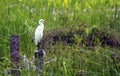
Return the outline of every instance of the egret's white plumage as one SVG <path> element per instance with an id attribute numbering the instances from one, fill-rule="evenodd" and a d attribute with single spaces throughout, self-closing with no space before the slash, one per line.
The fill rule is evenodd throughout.
<path id="1" fill-rule="evenodd" d="M 38 44 L 41 40 L 43 36 L 44 24 L 44 19 L 40 19 L 39 22 L 39 24 L 35 31 L 35 44 L 37 47 Z"/>

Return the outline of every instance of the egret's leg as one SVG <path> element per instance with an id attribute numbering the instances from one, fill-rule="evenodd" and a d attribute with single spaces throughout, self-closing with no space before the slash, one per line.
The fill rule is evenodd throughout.
<path id="1" fill-rule="evenodd" d="M 37 46 L 38 48 L 38 56 L 43 56 L 44 54 L 43 53 L 43 49 L 40 48 L 40 41 Z"/>
<path id="2" fill-rule="evenodd" d="M 40 47 L 40 42 L 39 41 L 37 46 L 39 51 Z"/>

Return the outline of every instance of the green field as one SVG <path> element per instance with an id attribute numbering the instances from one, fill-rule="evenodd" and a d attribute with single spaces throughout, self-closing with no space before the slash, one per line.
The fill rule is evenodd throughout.
<path id="1" fill-rule="evenodd" d="M 120 76 L 120 0 L 0 0 L 0 76 L 11 76 L 5 73 L 5 69 L 10 69 L 10 48 L 9 39 L 11 35 L 19 35 L 20 37 L 20 54 L 21 58 L 25 53 L 29 61 L 28 63 L 30 63 L 32 59 L 34 51 L 37 47 L 35 45 L 32 41 L 32 40 L 34 36 L 34 31 L 35 29 L 38 25 L 38 21 L 42 18 L 46 20 L 45 24 L 44 35 L 44 36 L 41 42 L 41 48 L 43 48 L 46 52 L 44 68 L 43 72 L 45 76 Z M 29 70 L 25 68 L 21 69 L 21 76 L 35 76 L 36 72 L 32 69 L 33 65 L 30 65 L 31 68 Z"/>

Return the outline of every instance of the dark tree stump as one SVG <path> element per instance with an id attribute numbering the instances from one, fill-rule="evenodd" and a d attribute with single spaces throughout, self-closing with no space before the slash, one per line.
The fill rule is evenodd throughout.
<path id="1" fill-rule="evenodd" d="M 19 54 L 20 40 L 18 35 L 12 35 L 10 38 L 10 55 L 11 61 L 10 66 L 11 64 L 10 68 L 11 66 L 10 73 L 11 75 L 14 76 L 20 76 L 20 71 L 18 70 L 19 68 L 19 61 L 20 57 Z"/>
<path id="2" fill-rule="evenodd" d="M 42 49 L 38 49 L 40 50 L 35 50 L 34 53 L 35 59 L 35 63 L 34 61 L 36 68 L 36 74 L 39 75 L 43 76 L 43 72 L 44 60 L 45 51 Z"/>

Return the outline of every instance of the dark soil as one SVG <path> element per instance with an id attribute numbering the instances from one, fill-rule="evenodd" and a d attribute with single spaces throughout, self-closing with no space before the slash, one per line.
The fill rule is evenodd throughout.
<path id="1" fill-rule="evenodd" d="M 80 30 L 68 31 L 66 32 L 68 33 L 64 33 L 64 31 L 57 30 L 53 30 L 44 36 L 44 37 L 41 42 L 42 46 L 40 47 L 44 48 L 48 48 L 50 45 L 54 45 L 59 42 L 62 42 L 69 45 L 71 44 L 75 44 L 86 45 L 86 47 L 91 47 L 91 46 L 93 47 L 99 44 L 103 47 L 108 46 L 120 49 L 120 44 L 119 40 L 116 39 L 115 36 L 114 36 L 111 34 L 109 34 L 105 32 L 100 31 L 97 29 L 93 29 L 91 33 L 88 35 L 84 32 L 86 31 L 82 29 L 83 30 L 78 29 Z M 82 38 L 82 41 L 81 42 L 77 42 L 75 41 L 75 37 L 74 37 L 75 35 Z"/>

